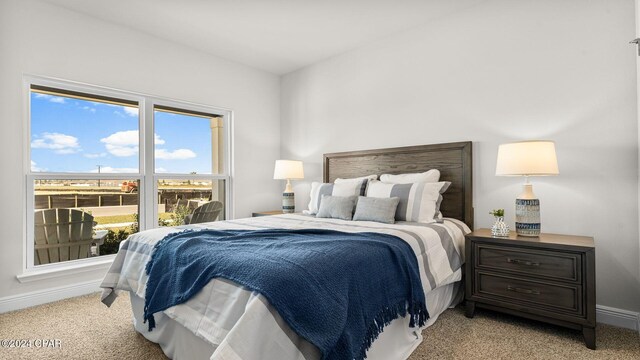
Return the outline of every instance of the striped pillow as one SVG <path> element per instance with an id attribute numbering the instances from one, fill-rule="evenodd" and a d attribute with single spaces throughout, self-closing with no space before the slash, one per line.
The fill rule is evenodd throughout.
<path id="1" fill-rule="evenodd" d="M 368 185 L 366 195 L 368 197 L 374 197 L 385 198 L 398 197 L 400 200 L 396 210 L 395 221 L 406 221 L 426 223 L 442 222 L 442 215 L 440 211 L 440 205 L 442 201 L 442 194 L 448 189 L 451 184 L 450 182 L 399 184 L 389 184 L 378 181 L 371 181 Z"/>
<path id="2" fill-rule="evenodd" d="M 344 181 L 337 183 L 328 183 L 312 182 L 311 186 L 310 199 L 308 210 L 304 213 L 314 215 L 318 212 L 323 195 L 338 196 L 346 197 L 349 196 L 364 196 L 366 190 L 368 179 L 352 181 Z"/>

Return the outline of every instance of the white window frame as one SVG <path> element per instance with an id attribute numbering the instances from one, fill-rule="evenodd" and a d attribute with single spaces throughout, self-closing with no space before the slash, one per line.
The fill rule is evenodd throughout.
<path id="1" fill-rule="evenodd" d="M 72 274 L 106 266 L 112 262 L 116 255 L 107 255 L 34 266 L 34 214 L 35 208 L 34 181 L 39 179 L 116 180 L 139 179 L 139 225 L 140 231 L 157 227 L 158 212 L 157 195 L 159 179 L 225 180 L 225 219 L 233 219 L 233 180 L 232 126 L 233 112 L 230 110 L 199 104 L 75 82 L 38 76 L 27 75 L 23 77 L 24 123 L 24 161 L 23 165 L 25 182 L 24 190 L 25 198 L 23 257 L 23 273 L 17 276 L 21 282 L 43 279 L 54 276 Z M 139 112 L 139 173 L 70 173 L 48 172 L 44 173 L 31 171 L 31 85 L 38 85 L 65 90 L 138 102 Z M 223 150 L 224 156 L 223 172 L 219 174 L 199 174 L 155 173 L 154 108 L 157 104 L 180 109 L 207 113 L 221 116 L 223 120 L 224 138 Z"/>
<path id="2" fill-rule="evenodd" d="M 210 180 L 213 182 L 219 180 L 225 180 L 225 219 L 231 219 L 231 179 L 229 170 L 232 164 L 231 151 L 231 127 L 230 125 L 231 113 L 210 107 L 191 103 L 154 97 L 148 103 L 144 113 L 150 114 L 150 123 L 147 124 L 147 146 L 154 150 L 148 153 L 148 157 L 146 163 L 151 165 L 148 173 L 154 175 L 147 178 L 147 181 L 153 181 L 153 185 L 147 184 L 148 188 L 153 189 L 149 201 L 153 201 L 153 210 L 149 215 L 151 216 L 145 220 L 149 223 L 156 225 L 158 221 L 158 202 L 156 201 L 158 192 L 158 183 L 160 179 Z M 205 113 L 222 116 L 223 121 L 224 141 L 223 147 L 224 157 L 223 172 L 220 174 L 192 174 L 170 173 L 155 173 L 155 121 L 154 117 L 155 111 L 155 106 L 162 106 L 174 108 L 187 111 L 191 111 Z M 212 143 L 212 147 L 216 145 Z"/>

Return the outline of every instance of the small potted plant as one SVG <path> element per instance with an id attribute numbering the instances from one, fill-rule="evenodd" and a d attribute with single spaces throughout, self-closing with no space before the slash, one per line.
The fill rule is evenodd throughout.
<path id="1" fill-rule="evenodd" d="M 490 210 L 490 214 L 494 216 L 495 222 L 491 229 L 492 236 L 496 236 L 503 237 L 509 236 L 509 227 L 504 221 L 504 209 L 495 209 L 491 211 Z"/>

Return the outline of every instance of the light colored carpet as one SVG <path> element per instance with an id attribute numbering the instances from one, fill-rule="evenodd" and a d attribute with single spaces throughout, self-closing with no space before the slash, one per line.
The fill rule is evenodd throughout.
<path id="1" fill-rule="evenodd" d="M 474 319 L 465 318 L 461 309 L 453 309 L 445 312 L 434 325 L 422 332 L 425 339 L 410 359 L 640 359 L 640 337 L 637 332 L 601 325 L 597 329 L 597 351 L 589 350 L 584 346 L 580 332 L 490 312 L 479 311 Z M 0 339 L 61 339 L 61 348 L 28 348 L 14 349 L 0 348 L 0 359 L 166 359 L 159 346 L 146 340 L 133 329 L 129 299 L 125 292 L 119 297 L 110 309 L 99 302 L 99 296 L 94 294 L 0 315 Z"/>

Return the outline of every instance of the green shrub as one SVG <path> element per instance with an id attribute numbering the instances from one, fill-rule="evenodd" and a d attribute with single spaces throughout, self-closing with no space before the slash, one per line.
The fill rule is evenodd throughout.
<path id="1" fill-rule="evenodd" d="M 186 206 L 177 206 L 172 213 L 170 213 L 168 221 L 160 219 L 158 222 L 160 226 L 175 226 L 184 225 L 184 220 L 187 215 L 191 214 L 190 209 Z"/>
<path id="2" fill-rule="evenodd" d="M 100 255 L 105 255 L 114 254 L 118 252 L 119 248 L 119 244 L 129 236 L 131 232 L 124 230 L 119 230 L 115 232 L 109 229 L 104 242 L 100 247 Z"/>
<path id="3" fill-rule="evenodd" d="M 118 252 L 120 243 L 124 240 L 128 238 L 128 236 L 139 231 L 138 218 L 138 214 L 134 214 L 135 221 L 128 229 L 124 230 L 116 230 L 118 231 L 109 230 L 105 238 L 104 243 L 100 247 L 100 255 L 105 255 L 114 254 Z"/>
<path id="4" fill-rule="evenodd" d="M 134 223 L 130 226 L 131 232 L 131 233 L 135 233 L 139 232 L 139 215 L 140 214 L 136 213 L 134 215 L 133 213 L 134 219 Z"/>

